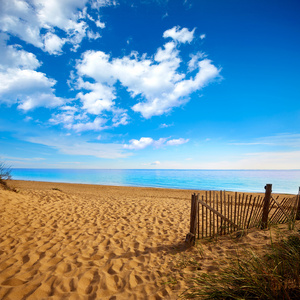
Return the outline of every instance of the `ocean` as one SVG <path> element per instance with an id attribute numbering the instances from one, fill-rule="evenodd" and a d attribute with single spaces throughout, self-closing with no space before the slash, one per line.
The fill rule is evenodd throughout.
<path id="1" fill-rule="evenodd" d="M 276 193 L 284 193 L 297 194 L 300 186 L 300 170 L 171 170 L 121 169 L 117 170 L 113 169 L 28 169 L 14 168 L 12 171 L 12 178 L 16 180 L 42 181 L 71 183 L 92 184 L 120 186 L 152 187 L 159 188 L 189 189 L 196 190 L 220 190 L 250 192 L 264 192 L 264 188 L 265 184 L 271 183 L 273 192 Z"/>

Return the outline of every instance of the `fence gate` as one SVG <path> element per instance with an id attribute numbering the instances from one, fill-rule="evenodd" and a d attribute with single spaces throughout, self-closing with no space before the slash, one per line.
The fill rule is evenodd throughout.
<path id="1" fill-rule="evenodd" d="M 240 231 L 255 227 L 261 228 L 265 228 L 269 225 L 284 223 L 300 218 L 299 194 L 295 197 L 279 199 L 279 195 L 275 199 L 271 194 L 272 184 L 265 185 L 265 196 L 260 196 L 248 195 L 235 193 L 234 196 L 223 191 L 218 192 L 214 191 L 205 192 L 205 195 L 193 194 L 192 197 L 191 209 L 190 230 L 186 237 L 186 241 L 192 245 L 195 245 L 195 239 L 225 235 L 236 231 Z"/>

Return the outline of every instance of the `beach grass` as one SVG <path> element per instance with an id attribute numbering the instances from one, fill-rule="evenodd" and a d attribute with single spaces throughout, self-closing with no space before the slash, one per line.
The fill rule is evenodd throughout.
<path id="1" fill-rule="evenodd" d="M 183 298 L 210 299 L 292 299 L 299 299 L 300 289 L 300 236 L 297 232 L 287 237 L 282 239 L 278 242 L 272 242 L 269 251 L 265 254 L 261 256 L 250 250 L 245 250 L 236 257 L 232 257 L 226 267 L 215 273 L 199 273 L 195 272 L 191 279 L 192 287 L 183 293 Z"/>
<path id="2" fill-rule="evenodd" d="M 11 172 L 11 167 L 7 166 L 4 162 L 0 162 L 0 188 L 1 188 L 5 190 L 13 191 L 14 192 L 18 192 L 18 190 L 16 188 L 12 187 L 8 184 L 8 181 L 12 179 Z"/>

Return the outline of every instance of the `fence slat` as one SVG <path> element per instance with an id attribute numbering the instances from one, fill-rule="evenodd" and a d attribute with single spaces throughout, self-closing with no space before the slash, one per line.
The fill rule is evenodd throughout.
<path id="1" fill-rule="evenodd" d="M 232 199 L 232 195 L 230 198 L 230 220 L 233 221 L 232 212 L 233 204 Z M 230 231 L 233 232 L 234 230 L 234 228 L 231 224 Z"/>
<path id="2" fill-rule="evenodd" d="M 206 238 L 208 235 L 208 210 L 206 206 Z M 207 191 L 206 193 L 206 197 L 205 201 L 207 202 Z"/>
<path id="3" fill-rule="evenodd" d="M 198 202 L 199 194 L 197 196 L 197 217 L 198 231 L 198 240 L 200 237 L 200 216 L 199 207 L 200 207 Z"/>
<path id="4" fill-rule="evenodd" d="M 222 200 L 222 191 L 220 191 L 220 204 L 221 214 L 223 214 L 223 209 L 222 205 L 223 207 Z M 220 224 L 220 235 L 222 235 L 223 231 L 223 220 L 221 217 Z"/>
<path id="5" fill-rule="evenodd" d="M 230 202 L 229 204 L 230 200 L 230 196 L 228 193 L 227 198 L 227 218 L 231 220 L 230 217 L 230 213 L 229 215 L 230 209 Z M 228 224 L 227 227 L 227 232 L 230 233 L 230 224 Z"/>
<path id="6" fill-rule="evenodd" d="M 232 222 L 230 221 L 232 220 L 230 220 L 224 216 L 219 212 L 215 210 L 207 204 L 204 202 L 200 200 L 199 201 L 202 205 L 206 207 L 212 212 L 216 214 L 222 219 L 231 224 L 235 227 L 238 227 L 236 228 L 241 229 L 240 227 Z"/>
<path id="7" fill-rule="evenodd" d="M 252 214 L 255 206 L 256 200 L 258 198 L 254 197 L 252 206 L 249 218 L 247 225 L 246 229 L 247 228 L 248 229 L 251 227 L 249 226 L 252 218 Z"/>
<path id="8" fill-rule="evenodd" d="M 282 212 L 278 209 L 280 208 L 278 206 L 275 211 L 273 213 L 270 219 L 270 221 L 274 224 L 278 223 L 278 221 L 281 217 L 282 216 Z M 280 204 L 281 204 L 281 205 L 283 209 L 286 202 L 287 202 L 288 198 L 283 198 Z"/>
<path id="9" fill-rule="evenodd" d="M 218 193 L 216 193 L 216 206 L 217 210 L 219 210 L 218 195 Z M 219 233 L 219 219 L 218 215 L 216 216 L 217 220 L 217 236 Z"/>
<path id="10" fill-rule="evenodd" d="M 261 220 L 261 215 L 263 207 L 263 202 L 264 198 L 261 196 L 259 196 L 259 198 L 257 202 L 257 205 L 254 215 L 253 223 L 252 223 L 251 227 L 255 227 L 258 226 L 259 220 Z"/>
<path id="11" fill-rule="evenodd" d="M 279 202 L 277 202 L 272 196 L 272 199 L 274 202 L 278 207 L 281 211 L 286 217 L 288 220 L 289 217 L 285 212 L 283 208 L 281 206 Z"/>
<path id="12" fill-rule="evenodd" d="M 215 230 L 215 214 L 213 214 L 213 235 L 214 237 L 216 233 Z M 213 196 L 212 194 L 213 198 L 212 201 L 213 199 L 213 209 L 215 209 L 215 191 L 213 191 Z"/>
<path id="13" fill-rule="evenodd" d="M 234 216 L 234 222 L 236 225 L 237 221 L 236 223 L 237 215 L 237 192 L 235 192 L 235 201 Z"/>
<path id="14" fill-rule="evenodd" d="M 246 230 L 246 226 L 248 219 L 249 212 L 252 198 L 252 195 L 249 196 L 249 201 L 247 211 L 245 216 L 245 220 L 243 226 Z"/>
<path id="15" fill-rule="evenodd" d="M 241 215 L 241 219 L 240 223 L 242 227 L 243 222 L 244 224 L 244 219 L 246 207 L 246 204 L 248 196 L 247 194 L 246 197 L 244 193 L 243 195 L 242 210 Z"/>
<path id="16" fill-rule="evenodd" d="M 279 220 L 278 223 L 281 224 L 286 222 L 289 221 L 289 217 L 287 218 L 283 213 L 282 216 Z M 287 204 L 287 208 L 290 210 L 294 203 L 293 204 L 293 199 L 291 198 L 285 203 Z"/>
<path id="17" fill-rule="evenodd" d="M 297 197 L 297 201 L 296 216 L 296 220 L 300 220 L 300 186 L 299 188 Z"/>
<path id="18" fill-rule="evenodd" d="M 204 209 L 202 205 L 201 204 L 202 216 L 202 239 L 204 236 Z M 202 194 L 202 202 L 204 197 Z"/>

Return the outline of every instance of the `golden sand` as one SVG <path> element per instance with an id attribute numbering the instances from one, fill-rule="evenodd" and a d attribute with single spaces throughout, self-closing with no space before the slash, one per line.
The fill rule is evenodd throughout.
<path id="1" fill-rule="evenodd" d="M 201 244 L 201 254 L 198 246 L 189 250 L 184 242 L 185 237 L 189 230 L 190 200 L 192 191 L 145 188 L 121 187 L 17 181 L 10 183 L 18 189 L 18 193 L 0 190 L 0 299 L 176 299 L 187 287 L 187 277 L 194 269 L 183 262 L 192 255 L 200 260 L 201 272 L 213 272 L 218 270 L 218 261 L 235 251 L 237 245 L 227 238 L 222 238 L 218 242 Z M 254 231 L 239 240 L 238 247 L 251 247 L 259 249 L 269 243 L 270 235 L 268 231 Z"/>

